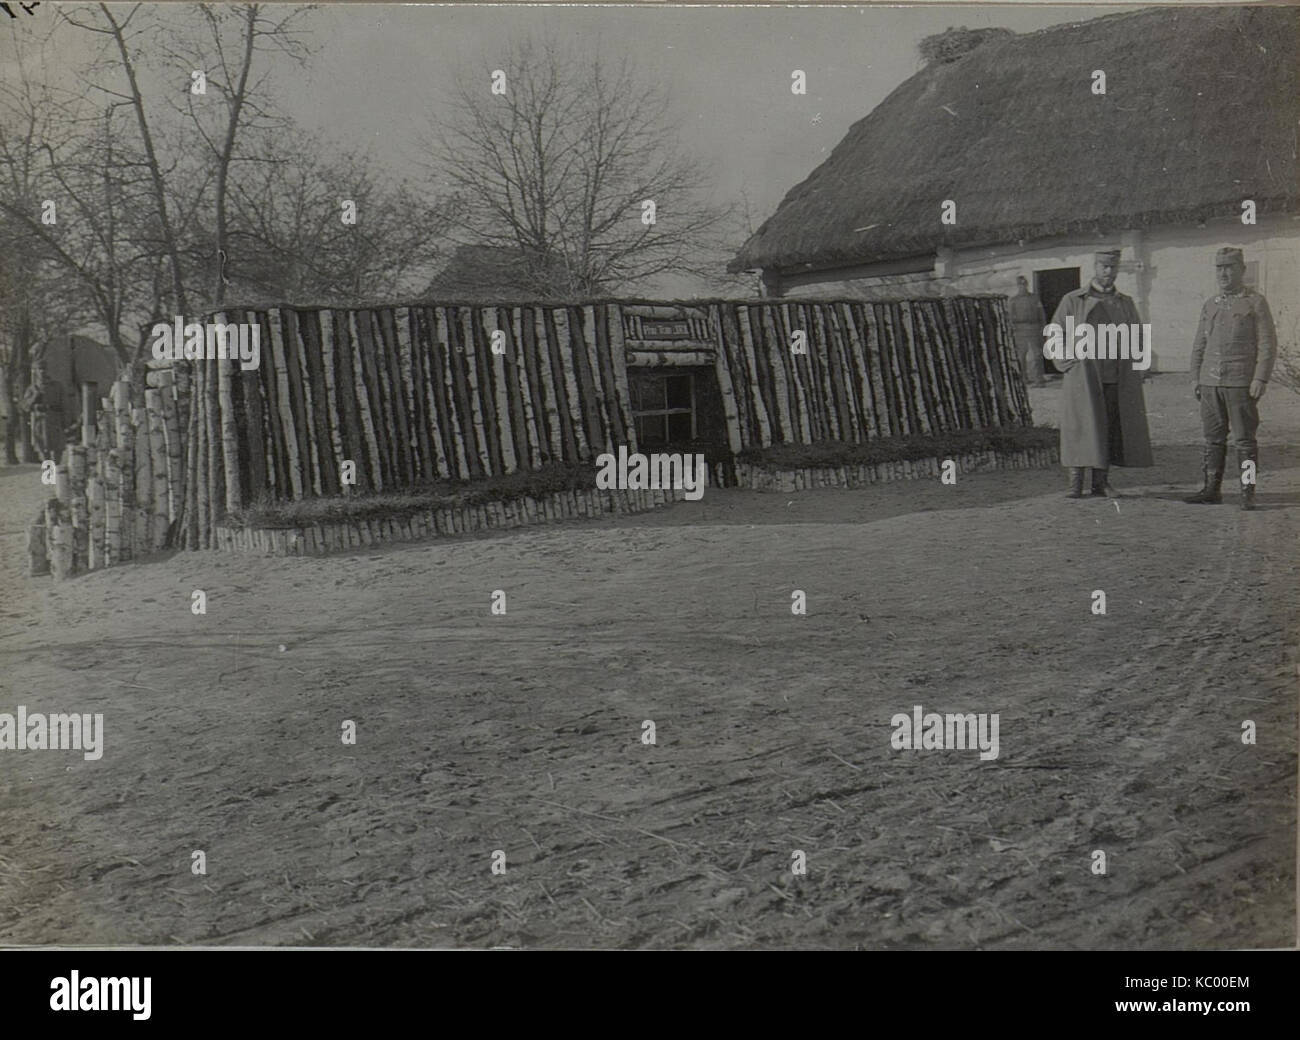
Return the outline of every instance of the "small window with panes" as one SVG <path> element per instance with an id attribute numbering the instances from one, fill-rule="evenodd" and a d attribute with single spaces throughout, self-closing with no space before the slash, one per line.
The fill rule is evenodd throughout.
<path id="1" fill-rule="evenodd" d="M 694 381 L 693 374 L 653 371 L 629 372 L 629 384 L 638 445 L 640 449 L 691 442 L 695 438 Z"/>

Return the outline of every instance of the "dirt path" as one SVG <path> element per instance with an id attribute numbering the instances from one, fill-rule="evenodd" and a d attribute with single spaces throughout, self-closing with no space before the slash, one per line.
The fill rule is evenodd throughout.
<path id="1" fill-rule="evenodd" d="M 1191 449 L 1176 450 L 1119 504 L 1062 499 L 1059 471 L 978 475 L 951 489 L 917 485 L 781 496 L 718 491 L 658 514 L 311 561 L 191 554 L 54 584 L 22 576 L 20 523 L 40 499 L 33 468 L 1 471 L 0 708 L 105 713 L 105 756 L 90 763 L 74 752 L 0 753 L 0 942 L 689 947 L 1177 947 L 1290 945 L 1294 939 L 1299 460 L 1276 452 L 1259 513 L 1182 506 L 1165 482 L 1190 480 Z M 1000 758 L 982 763 L 972 751 L 893 751 L 890 718 L 921 703 L 926 710 L 1000 713 Z M 791 615 L 791 589 L 807 592 L 808 616 Z M 489 614 L 492 590 L 507 591 L 507 616 Z M 208 592 L 207 616 L 189 613 L 194 588 Z M 190 874 L 192 850 L 207 852 L 207 876 Z M 808 876 L 791 876 L 792 851 L 807 853 Z M 1089 613 L 1092 590 L 1107 592 L 1107 615 Z M 1258 724 L 1258 745 L 1241 745 L 1242 720 Z M 1090 873 L 1094 849 L 1107 851 L 1108 875 Z M 639 743 L 645 719 L 657 723 L 657 747 Z M 340 742 L 342 720 L 357 722 L 358 744 Z M 495 849 L 507 852 L 506 875 L 490 873 Z"/>

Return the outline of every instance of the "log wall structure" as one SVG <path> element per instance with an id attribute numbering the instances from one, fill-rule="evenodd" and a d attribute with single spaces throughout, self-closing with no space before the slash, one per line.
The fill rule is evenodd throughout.
<path id="1" fill-rule="evenodd" d="M 623 444 L 637 451 L 628 367 L 714 364 L 731 454 L 750 447 L 834 439 L 850 441 L 1030 423 L 1030 404 L 1013 355 L 1002 296 L 887 302 L 796 300 L 479 305 L 409 304 L 360 308 L 298 307 L 222 311 L 201 321 L 256 323 L 260 332 L 260 364 L 248 371 L 232 360 L 179 361 L 148 374 L 150 386 L 117 383 L 79 447 L 67 449 L 53 503 L 30 532 L 33 569 L 42 558 L 56 574 L 108 566 L 163 547 L 217 548 L 222 518 L 254 502 L 334 495 L 343 490 L 342 462 L 353 462 L 358 491 L 403 489 L 442 478 L 470 480 L 561 462 L 583 462 Z M 797 332 L 805 333 L 806 353 L 791 348 Z M 189 391 L 177 396 L 171 372 Z"/>
<path id="2" fill-rule="evenodd" d="M 54 492 L 27 531 L 31 574 L 52 573 L 56 578 L 129 561 L 171 546 L 182 508 L 185 473 L 186 441 L 180 416 L 184 403 L 178 398 L 171 369 L 149 372 L 143 385 L 124 379 L 112 384 L 109 395 L 92 408 L 89 400 L 83 415 L 81 444 L 68 445 L 54 468 Z"/>

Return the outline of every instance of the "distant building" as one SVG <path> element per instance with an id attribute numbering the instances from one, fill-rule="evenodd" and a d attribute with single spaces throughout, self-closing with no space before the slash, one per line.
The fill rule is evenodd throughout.
<path id="1" fill-rule="evenodd" d="M 1300 228 L 1297 201 L 1296 130 L 1300 115 L 1297 51 L 1300 10 L 1282 7 L 1170 7 L 1119 14 L 1022 35 L 952 31 L 952 46 L 928 48 L 933 59 L 862 120 L 742 247 L 729 270 L 758 270 L 770 296 L 911 297 L 980 292 L 1013 293 L 1017 274 L 1026 274 L 1050 316 L 1061 296 L 1091 277 L 1093 250 L 1102 242 L 1123 246 L 1119 288 L 1133 297 L 1152 328 L 1155 370 L 1186 371 L 1201 302 L 1214 292 L 1213 252 L 1224 243 L 1242 246 L 1248 262 L 1247 282 L 1269 296 L 1275 312 L 1296 306 L 1300 289 Z M 1243 202 L 1253 202 L 1257 223 L 1242 224 Z M 942 206 L 955 203 L 955 224 L 941 223 Z M 1105 94 L 1094 93 L 1095 71 L 1105 72 Z"/>
<path id="2" fill-rule="evenodd" d="M 475 244 L 459 246 L 445 268 L 433 278 L 423 295 L 428 299 L 456 303 L 522 302 L 557 298 L 555 286 L 564 284 L 562 273 L 545 264 L 532 260 L 515 247 Z"/>
<path id="3" fill-rule="evenodd" d="M 80 422 L 81 387 L 87 383 L 93 386 L 96 399 L 107 396 L 111 385 L 118 377 L 119 368 L 116 356 L 110 348 L 84 336 L 73 334 L 58 337 L 47 345 L 32 366 L 32 382 L 24 405 L 29 409 L 32 426 L 32 440 L 42 458 L 54 458 L 60 454 L 66 442 L 66 431 Z"/>

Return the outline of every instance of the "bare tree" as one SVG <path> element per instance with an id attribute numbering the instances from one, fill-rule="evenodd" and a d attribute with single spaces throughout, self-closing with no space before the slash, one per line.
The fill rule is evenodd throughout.
<path id="1" fill-rule="evenodd" d="M 461 73 L 455 107 L 430 123 L 430 177 L 456 193 L 456 233 L 461 242 L 517 249 L 541 295 L 587 297 L 632 290 L 646 280 L 665 273 L 717 274 L 702 250 L 723 225 L 728 211 L 705 201 L 707 178 L 696 162 L 680 153 L 666 92 L 638 79 L 627 60 L 612 65 L 587 53 L 568 52 L 553 43 L 524 43 L 511 48 L 504 60 L 481 71 Z"/>
<path id="2" fill-rule="evenodd" d="M 105 328 L 120 360 L 127 361 L 125 319 L 132 307 L 141 263 L 132 235 L 139 231 L 131 189 L 131 163 L 114 145 L 111 108 L 98 120 L 79 96 L 59 89 L 35 75 L 50 39 L 14 40 L 14 62 L 18 74 L 0 85 L 0 237 L 6 245 L 0 259 L 0 356 L 6 400 L 5 459 L 12 463 L 27 455 L 29 432 L 22 417 L 34 403 L 32 379 L 47 346 L 73 329 L 93 323 Z"/>
<path id="3" fill-rule="evenodd" d="M 120 102 L 110 102 L 98 113 L 85 98 L 36 77 L 30 69 L 44 63 L 22 60 L 18 61 L 19 75 L 0 87 L 0 211 L 11 224 L 28 261 L 57 265 L 67 277 L 61 299 L 47 301 L 46 312 L 101 325 L 120 362 L 129 363 L 137 346 L 139 318 L 157 309 L 158 236 L 145 160 L 129 143 L 128 111 Z"/>
<path id="4" fill-rule="evenodd" d="M 215 307 L 225 302 L 232 228 L 229 201 L 236 164 L 264 162 L 259 143 L 289 128 L 289 120 L 276 110 L 269 82 L 271 71 L 268 55 L 304 65 L 311 53 L 302 39 L 301 20 L 311 7 L 286 7 L 255 4 L 236 6 L 200 4 L 195 11 L 184 13 L 165 38 L 162 54 L 164 62 L 178 73 L 201 77 L 203 92 L 184 90 L 182 111 L 190 128 L 203 146 L 209 177 L 211 221 L 205 221 L 212 236 L 212 248 L 206 252 L 210 303 Z"/>
<path id="5" fill-rule="evenodd" d="M 427 282 L 429 272 L 442 253 L 449 221 L 448 206 L 385 177 L 368 159 L 351 153 L 337 153 L 301 132 L 289 132 L 264 141 L 259 163 L 243 165 L 231 182 L 231 242 L 241 261 L 232 276 L 232 290 L 243 302 L 258 298 L 300 301 L 354 302 L 411 294 Z M 344 223 L 340 202 L 355 206 L 355 223 Z"/>
<path id="6" fill-rule="evenodd" d="M 157 27 L 148 23 L 138 31 L 132 29 L 132 23 L 140 19 L 142 4 L 135 5 L 121 18 L 106 4 L 101 3 L 94 9 L 76 9 L 62 14 L 68 23 L 84 30 L 110 39 L 116 55 L 116 67 L 111 60 L 104 63 L 108 70 L 120 72 L 125 81 L 126 90 L 95 83 L 95 89 L 113 99 L 115 104 L 128 106 L 135 117 L 145 166 L 152 191 L 152 199 L 161 235 L 161 249 L 167 260 L 171 275 L 172 298 L 177 312 L 186 313 L 187 294 L 178 241 L 169 206 L 169 196 L 162 162 L 155 144 L 155 137 L 139 80 L 136 61 L 132 48 L 138 33 L 153 34 Z"/>

